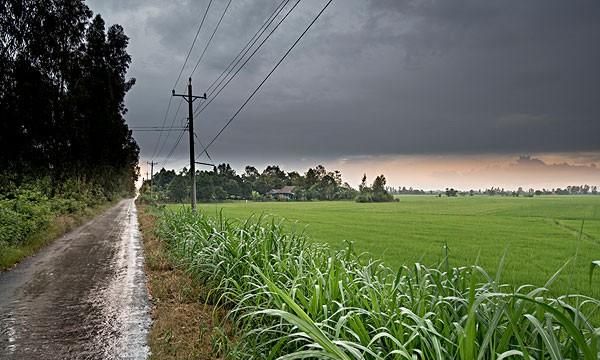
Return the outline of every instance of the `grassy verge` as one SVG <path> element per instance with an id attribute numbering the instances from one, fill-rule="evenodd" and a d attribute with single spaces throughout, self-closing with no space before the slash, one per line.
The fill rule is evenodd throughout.
<path id="1" fill-rule="evenodd" d="M 95 217 L 114 205 L 118 201 L 111 201 L 91 208 L 89 207 L 72 214 L 63 215 L 59 215 L 53 218 L 47 225 L 31 234 L 21 243 L 15 244 L 0 245 L 0 271 L 7 270 L 25 258 L 34 254 L 43 247 L 66 233 Z"/>
<path id="2" fill-rule="evenodd" d="M 583 295 L 567 294 L 555 297 L 546 290 L 559 275 L 549 278 L 544 287 L 524 285 L 517 288 L 499 282 L 504 265 L 499 266 L 494 277 L 477 265 L 452 268 L 446 260 L 437 267 L 428 267 L 417 263 L 394 270 L 380 262 L 355 254 L 351 246 L 341 251 L 335 251 L 325 245 L 311 242 L 301 233 L 295 233 L 269 218 L 251 218 L 245 221 L 230 220 L 220 216 L 214 217 L 182 209 L 176 212 L 165 211 L 158 227 L 160 236 L 168 245 L 171 253 L 195 278 L 212 290 L 211 296 L 230 309 L 228 317 L 235 322 L 239 341 L 225 354 L 228 359 L 389 359 L 449 359 L 456 360 L 521 358 L 528 359 L 577 359 L 596 360 L 600 354 L 600 329 L 589 319 L 600 310 L 600 300 Z"/>
<path id="3" fill-rule="evenodd" d="M 206 303 L 206 292 L 204 287 L 187 273 L 178 268 L 165 245 L 155 234 L 155 225 L 157 218 L 154 208 L 148 206 L 140 205 L 138 209 L 140 228 L 144 240 L 145 266 L 148 286 L 153 306 L 152 311 L 152 317 L 153 321 L 149 337 L 149 344 L 151 352 L 151 359 L 218 359 L 225 352 L 229 342 L 231 329 L 226 323 L 222 326 L 225 312 L 221 309 Z"/>

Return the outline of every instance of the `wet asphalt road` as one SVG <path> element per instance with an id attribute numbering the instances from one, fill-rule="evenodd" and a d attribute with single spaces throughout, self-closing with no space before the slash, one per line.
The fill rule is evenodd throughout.
<path id="1" fill-rule="evenodd" d="M 146 359 L 149 351 L 145 341 L 150 323 L 148 297 L 143 268 L 143 256 L 134 200 L 128 199 L 121 202 L 95 219 L 67 234 L 8 272 L 0 273 L 0 359 Z"/>

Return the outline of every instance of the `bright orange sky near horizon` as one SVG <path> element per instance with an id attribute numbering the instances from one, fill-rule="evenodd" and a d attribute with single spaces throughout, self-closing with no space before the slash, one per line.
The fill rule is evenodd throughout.
<path id="1" fill-rule="evenodd" d="M 356 186 L 365 172 L 370 182 L 376 175 L 385 174 L 389 186 L 402 186 L 428 190 L 444 189 L 450 187 L 463 190 L 496 187 L 511 189 L 523 188 L 546 189 L 586 184 L 600 186 L 600 153 L 581 153 L 577 154 L 538 154 L 529 156 L 511 155 L 439 155 L 362 157 L 341 159 L 324 164 L 328 168 L 341 170 L 344 180 Z"/>

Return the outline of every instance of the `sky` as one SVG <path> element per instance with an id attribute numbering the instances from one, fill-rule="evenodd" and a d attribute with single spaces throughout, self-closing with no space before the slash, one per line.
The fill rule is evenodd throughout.
<path id="1" fill-rule="evenodd" d="M 429 189 L 502 187 L 549 188 L 585 183 L 600 185 L 600 37 L 600 1 L 517 0 L 499 1 L 465 0 L 335 0 L 255 96 L 208 150 L 214 163 L 229 162 L 241 172 L 247 163 L 259 167 L 279 163 L 285 170 L 303 171 L 318 164 L 341 170 L 344 180 L 355 186 L 365 172 L 370 179 L 383 172 L 391 185 Z M 184 93 L 186 82 L 228 1 L 214 0 L 179 82 L 175 83 L 209 0 L 91 0 L 87 5 L 109 23 L 121 23 L 130 37 L 129 50 L 133 59 L 129 74 L 138 81 L 126 98 L 128 125 L 134 126 L 183 126 L 187 105 L 174 98 L 165 117 L 172 88 Z M 226 123 L 324 5 L 326 0 L 302 0 L 244 69 L 193 122 L 200 143 L 207 144 Z M 233 0 L 219 28 L 193 76 L 194 93 L 201 95 L 278 5 L 280 1 L 252 0 Z M 187 134 L 176 148 L 177 131 L 161 137 L 158 132 L 133 132 L 141 150 L 140 165 L 145 176 L 147 160 L 159 161 L 158 167 L 181 169 L 189 160 Z M 296 2 L 291 0 L 284 13 Z"/>

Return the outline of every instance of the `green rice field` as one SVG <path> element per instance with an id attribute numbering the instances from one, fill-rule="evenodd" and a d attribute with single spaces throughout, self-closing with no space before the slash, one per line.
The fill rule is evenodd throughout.
<path id="1" fill-rule="evenodd" d="M 493 275 L 499 267 L 502 257 L 506 253 L 500 281 L 517 285 L 530 284 L 542 287 L 551 276 L 570 260 L 550 289 L 557 294 L 577 292 L 600 298 L 600 271 L 596 271 L 591 285 L 589 281 L 590 262 L 600 259 L 600 197 L 586 196 L 547 196 L 531 198 L 476 197 L 442 198 L 431 196 L 404 196 L 396 203 L 316 202 L 239 202 L 212 204 L 199 204 L 200 209 L 210 215 L 216 215 L 222 210 L 225 217 L 244 219 L 251 215 L 272 215 L 307 233 L 313 241 L 327 243 L 336 248 L 342 248 L 345 241 L 353 241 L 356 252 L 367 252 L 392 267 L 419 262 L 433 267 L 444 259 L 444 244 L 448 245 L 450 267 L 479 263 Z"/>

